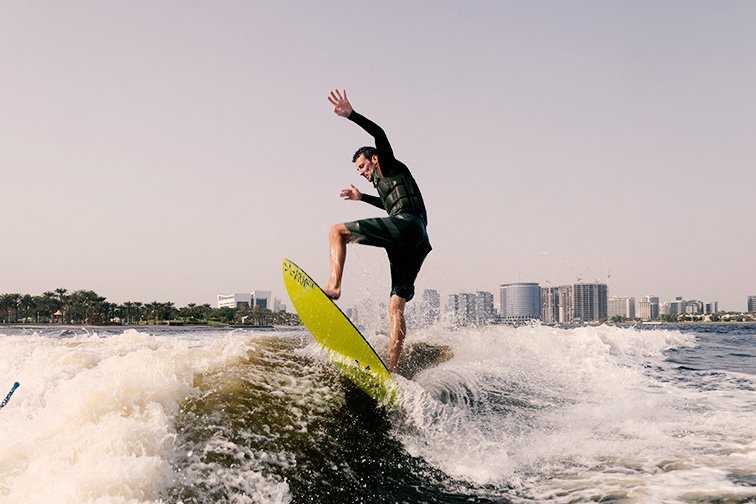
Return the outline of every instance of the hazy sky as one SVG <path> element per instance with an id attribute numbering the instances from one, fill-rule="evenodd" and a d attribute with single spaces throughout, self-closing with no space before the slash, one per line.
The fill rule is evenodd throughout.
<path id="1" fill-rule="evenodd" d="M 215 302 L 215 294 L 267 289 L 287 302 L 279 266 L 287 256 L 323 282 L 327 279 L 327 231 L 332 223 L 379 215 L 374 206 L 338 199 L 339 190 L 351 183 L 368 193 L 371 189 L 350 164 L 353 151 L 372 140 L 359 127 L 333 114 L 325 95 L 334 87 L 347 88 L 353 107 L 385 128 L 398 158 L 411 168 L 426 198 L 433 247 L 416 288 L 436 288 L 443 294 L 484 289 L 497 293 L 500 283 L 530 281 L 556 285 L 583 279 L 608 281 L 610 295 L 718 300 L 722 309 L 746 310 L 746 296 L 756 294 L 756 1 L 426 1 L 367 2 L 159 1 L 0 1 L 0 7 L 0 208 L 2 224 L 0 292 L 40 293 L 60 287 L 93 290 L 113 301 Z M 353 246 L 348 252 L 342 305 L 388 298 L 388 263 L 381 249 Z"/>

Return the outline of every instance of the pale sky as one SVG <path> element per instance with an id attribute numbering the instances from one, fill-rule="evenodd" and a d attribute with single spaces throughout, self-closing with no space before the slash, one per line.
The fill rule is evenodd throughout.
<path id="1" fill-rule="evenodd" d="M 420 1 L 372 2 L 154 1 L 67 1 L 1 0 L 0 7 L 0 210 L 2 217 L 0 291 L 37 294 L 60 287 L 93 290 L 113 301 L 215 302 L 215 294 L 267 289 L 290 305 L 281 280 L 281 261 L 287 256 L 324 284 L 327 278 L 327 231 L 332 223 L 381 215 L 374 206 L 338 199 L 339 190 L 351 183 L 370 194 L 371 188 L 351 166 L 351 153 L 372 140 L 359 127 L 333 114 L 326 97 L 330 88 L 346 88 L 355 109 L 385 127 L 398 158 L 409 166 L 423 191 L 429 214 L 429 234 L 434 247 L 419 278 L 416 289 L 435 288 L 443 294 L 484 289 L 497 294 L 500 283 L 531 281 L 554 285 L 599 279 L 609 283 L 609 295 L 718 300 L 722 309 L 746 310 L 746 296 L 756 294 L 756 169 L 756 2 L 750 1 Z M 353 245 L 348 252 L 342 305 L 388 299 L 388 263 L 382 250 Z"/>

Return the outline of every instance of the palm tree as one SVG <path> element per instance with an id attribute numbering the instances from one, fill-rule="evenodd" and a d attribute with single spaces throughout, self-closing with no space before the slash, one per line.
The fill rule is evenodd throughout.
<path id="1" fill-rule="evenodd" d="M 48 322 L 52 321 L 53 315 L 61 306 L 59 301 L 56 296 L 56 293 L 51 291 L 47 291 L 42 294 L 43 300 L 44 311 L 42 312 L 46 317 Z"/>
<path id="2" fill-rule="evenodd" d="M 199 319 L 204 322 L 207 323 L 210 317 L 213 312 L 213 308 L 208 304 L 203 304 L 196 309 L 199 313 Z"/>
<path id="3" fill-rule="evenodd" d="M 2 294 L 0 297 L 0 311 L 1 309 L 3 314 L 2 319 L 3 323 L 7 323 L 9 319 L 9 314 L 8 314 L 10 306 L 10 299 L 8 294 Z"/>
<path id="4" fill-rule="evenodd" d="M 161 303 L 157 302 L 158 301 L 153 301 L 153 302 L 145 304 L 145 308 L 147 311 L 147 316 L 148 320 L 153 319 L 153 324 L 157 324 L 159 313 Z"/>
<path id="5" fill-rule="evenodd" d="M 189 316 L 189 320 L 192 321 L 196 321 L 197 319 L 196 304 L 194 303 L 189 303 L 186 308 Z"/>
<path id="6" fill-rule="evenodd" d="M 67 289 L 63 288 L 58 288 L 54 290 L 55 295 L 57 295 L 59 305 L 58 305 L 57 309 L 64 313 L 63 318 L 64 322 L 67 317 L 68 319 L 68 313 L 67 301 L 68 303 Z"/>
<path id="7" fill-rule="evenodd" d="M 174 317 L 174 313 L 176 310 L 174 303 L 170 302 L 161 303 L 161 308 L 162 316 L 163 320 L 171 321 Z"/>
<path id="8" fill-rule="evenodd" d="M 103 309 L 106 298 L 99 296 L 95 291 L 81 290 L 76 290 L 68 298 L 68 306 L 66 312 L 67 318 L 72 321 L 87 323 L 91 324 L 102 320 L 106 315 Z"/>
<path id="9" fill-rule="evenodd" d="M 13 293 L 11 294 L 5 294 L 6 306 L 6 315 L 8 315 L 6 319 L 9 323 L 11 320 L 9 314 L 10 309 L 13 308 L 14 312 L 13 322 L 17 321 L 18 317 L 18 312 L 20 301 L 22 298 L 21 294 Z"/>
<path id="10" fill-rule="evenodd" d="M 22 310 L 23 314 L 22 321 L 26 322 L 29 317 L 29 312 L 36 307 L 36 303 L 32 296 L 28 294 L 24 294 L 26 295 L 21 296 L 19 300 L 19 305 Z"/>
<path id="11" fill-rule="evenodd" d="M 123 303 L 123 308 L 125 312 L 126 318 L 126 324 L 129 325 L 131 324 L 131 313 L 135 306 L 133 302 L 128 301 Z"/>
<path id="12" fill-rule="evenodd" d="M 60 303 L 61 303 L 61 308 L 64 303 L 67 297 L 67 289 L 63 288 L 58 288 L 54 290 L 54 292 L 57 296 Z"/>
<path id="13" fill-rule="evenodd" d="M 237 309 L 226 307 L 215 310 L 215 315 L 218 321 L 222 322 L 227 324 L 234 320 L 236 313 Z"/>

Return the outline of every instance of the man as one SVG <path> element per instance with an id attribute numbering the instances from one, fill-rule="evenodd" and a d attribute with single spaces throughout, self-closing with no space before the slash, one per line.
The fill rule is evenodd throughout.
<path id="1" fill-rule="evenodd" d="M 432 248 L 427 236 L 427 214 L 421 193 L 407 166 L 396 159 L 385 132 L 379 126 L 353 110 L 345 91 L 333 90 L 328 97 L 337 115 L 347 118 L 361 127 L 375 139 L 375 147 L 362 147 L 354 155 L 352 160 L 359 174 L 371 182 L 378 192 L 378 197 L 363 194 L 352 185 L 341 191 L 340 196 L 346 200 L 361 200 L 388 212 L 388 217 L 366 219 L 333 225 L 329 233 L 330 255 L 330 276 L 328 285 L 324 290 L 331 299 L 338 299 L 341 294 L 341 284 L 346 254 L 346 244 L 352 242 L 386 248 L 390 264 L 392 287 L 389 305 L 391 331 L 389 361 L 389 372 L 396 372 L 406 333 L 404 314 L 405 304 L 414 297 L 414 283 L 425 258 Z"/>

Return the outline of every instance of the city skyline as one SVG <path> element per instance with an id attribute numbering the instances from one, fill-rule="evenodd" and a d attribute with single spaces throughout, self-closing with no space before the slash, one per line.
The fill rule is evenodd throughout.
<path id="1" fill-rule="evenodd" d="M 756 3 L 737 0 L 723 4 L 695 0 L 658 3 L 579 1 L 566 3 L 502 2 L 386 2 L 382 8 L 338 0 L 325 9 L 293 2 L 88 2 L 75 0 L 38 4 L 11 0 L 0 7 L 0 51 L 5 71 L 0 87 L 0 164 L 3 168 L 4 247 L 0 248 L 0 292 L 40 293 L 57 288 L 94 290 L 117 302 L 139 299 L 212 304 L 216 292 L 243 292 L 250 284 L 282 293 L 281 260 L 289 257 L 323 285 L 328 277 L 327 230 L 335 223 L 380 215 L 368 205 L 340 200 L 338 191 L 352 184 L 373 195 L 350 162 L 352 153 L 371 139 L 334 113 L 325 96 L 334 87 L 347 89 L 354 108 L 386 129 L 397 157 L 413 170 L 428 209 L 431 252 L 417 281 L 417 290 L 432 286 L 443 292 L 463 291 L 468 284 L 494 293 L 501 282 L 533 281 L 546 286 L 600 278 L 614 295 L 715 298 L 721 309 L 739 311 L 756 286 L 754 215 L 756 105 L 753 101 Z M 383 250 L 349 246 L 343 285 L 343 306 L 389 298 L 389 267 Z M 366 8 L 372 24 L 392 27 L 365 36 Z"/>
<path id="2" fill-rule="evenodd" d="M 462 325 L 496 323 L 519 323 L 537 320 L 547 324 L 600 323 L 616 321 L 676 321 L 680 317 L 699 316 L 702 320 L 721 321 L 717 314 L 756 314 L 756 296 L 748 296 L 747 310 L 720 310 L 718 301 L 712 300 L 703 301 L 696 299 L 677 297 L 673 300 L 663 301 L 656 296 L 645 296 L 636 301 L 635 297 L 617 296 L 608 296 L 607 284 L 583 282 L 555 287 L 542 287 L 535 283 L 501 284 L 500 289 L 500 302 L 497 310 L 494 306 L 492 293 L 481 291 L 449 294 L 445 310 L 452 314 L 454 321 Z"/>
<path id="3" fill-rule="evenodd" d="M 607 299 L 628 300 L 638 304 L 649 298 L 653 299 L 659 306 L 681 300 L 701 302 L 703 306 L 712 305 L 717 307 L 716 311 L 745 312 L 756 311 L 756 295 L 746 295 L 743 301 L 744 309 L 729 309 L 720 306 L 719 300 L 709 297 L 675 296 L 666 300 L 658 296 L 649 295 L 638 297 L 612 293 L 605 282 L 577 282 L 570 284 L 565 284 L 561 286 L 601 284 L 607 286 Z M 221 303 L 222 298 L 234 300 L 232 304 L 237 304 L 244 299 L 250 305 L 249 299 L 254 300 L 259 297 L 266 302 L 259 307 L 274 307 L 274 311 L 281 309 L 286 310 L 288 297 L 287 292 L 279 293 L 269 290 L 252 289 L 233 293 L 217 293 L 212 296 L 213 300 L 207 302 L 189 301 L 182 305 L 192 304 L 209 304 L 218 307 L 227 305 Z M 432 287 L 422 287 L 418 292 L 434 291 L 441 297 L 463 294 L 470 295 L 489 293 L 498 299 L 495 292 L 484 289 L 463 289 L 459 291 L 445 293 Z M 155 302 L 157 298 L 151 296 L 124 300 L 116 300 L 105 295 L 105 298 L 117 303 L 134 302 Z M 9 294 L 40 296 L 54 290 L 48 289 L 44 292 L 37 293 L 21 292 L 0 292 L 0 295 Z M 511 285 L 526 284 L 537 285 L 540 289 L 549 288 L 536 282 L 517 282 Z M 170 302 L 178 306 L 183 306 L 168 299 L 162 299 L 157 302 Z M 61 290 L 71 293 L 75 291 L 64 288 L 56 288 L 55 290 Z M 336 302 L 341 306 L 347 306 L 342 300 Z M 501 302 L 497 303 L 492 301 L 493 305 L 501 308 Z M 380 302 L 385 300 L 373 299 L 368 302 Z M 509 284 L 499 284 L 500 292 L 502 287 Z M 85 288 L 75 290 L 86 291 L 92 291 Z"/>
<path id="4" fill-rule="evenodd" d="M 501 303 L 498 310 L 494 305 L 494 293 L 483 291 L 449 294 L 447 303 L 442 309 L 440 293 L 434 289 L 422 289 L 418 302 L 409 306 L 407 323 L 414 329 L 439 322 L 442 311 L 451 315 L 443 320 L 460 325 L 485 325 L 493 323 L 520 323 L 537 320 L 547 324 L 571 324 L 634 321 L 748 321 L 756 314 L 756 295 L 747 297 L 747 311 L 720 310 L 717 302 L 678 297 L 674 300 L 662 301 L 656 296 L 645 296 L 636 303 L 635 297 L 608 296 L 607 285 L 602 283 L 583 283 L 543 288 L 535 283 L 500 284 Z M 258 324 L 271 324 L 278 313 L 279 323 L 290 325 L 293 320 L 285 305 L 268 291 L 217 295 L 217 313 L 207 304 L 189 303 L 186 307 L 163 301 L 113 303 L 96 292 L 84 290 L 70 292 L 62 287 L 39 295 L 0 293 L 4 323 L 63 323 L 64 317 L 72 317 L 67 323 L 80 322 L 98 324 L 111 322 L 122 323 L 122 315 L 128 320 L 144 321 L 151 316 L 165 320 L 202 321 L 247 323 L 253 318 Z M 386 303 L 375 303 L 341 308 L 357 324 L 363 310 L 386 322 Z"/>

